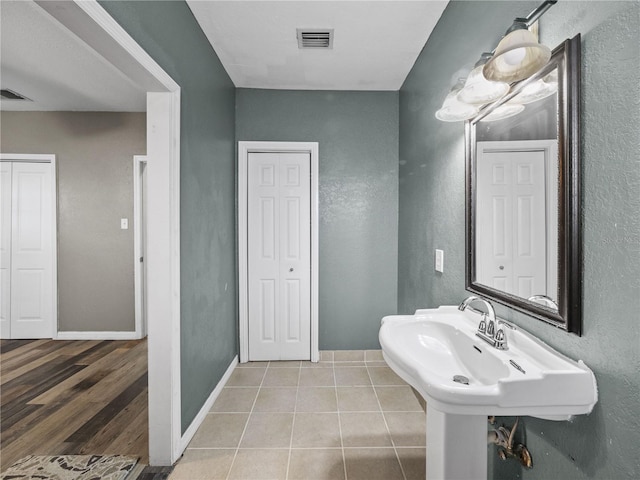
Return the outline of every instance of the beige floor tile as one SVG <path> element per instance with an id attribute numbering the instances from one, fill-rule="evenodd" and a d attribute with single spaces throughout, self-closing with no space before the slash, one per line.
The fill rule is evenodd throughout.
<path id="1" fill-rule="evenodd" d="M 426 476 L 426 448 L 397 448 L 397 453 L 400 459 L 401 464 L 405 474 L 406 480 L 424 480 Z"/>
<path id="2" fill-rule="evenodd" d="M 182 457 L 176 465 L 173 471 L 169 476 L 169 480 L 225 480 L 229 471 L 236 452 L 236 449 L 187 449 Z"/>
<path id="3" fill-rule="evenodd" d="M 337 413 L 296 413 L 293 430 L 292 443 L 292 448 L 301 447 L 341 447 L 340 429 L 338 415 Z"/>
<path id="4" fill-rule="evenodd" d="M 208 413 L 206 417 L 194 436 L 189 445 L 190 448 L 237 448 L 249 415 L 248 413 Z"/>
<path id="5" fill-rule="evenodd" d="M 394 448 L 348 448 L 344 450 L 347 475 L 348 480 L 403 480 L 403 475 Z"/>
<path id="6" fill-rule="evenodd" d="M 262 386 L 297 386 L 300 368 L 281 368 L 268 368 L 263 381 Z"/>
<path id="7" fill-rule="evenodd" d="M 412 447 L 424 447 L 426 444 L 426 415 L 422 412 L 385 412 L 384 415 L 395 446 Z"/>
<path id="8" fill-rule="evenodd" d="M 334 353 L 334 362 L 351 361 L 365 361 L 365 354 L 364 350 L 335 350 Z"/>
<path id="9" fill-rule="evenodd" d="M 235 369 L 227 382 L 226 386 L 260 386 L 266 370 L 265 366 L 255 368 L 245 368 Z"/>
<path id="10" fill-rule="evenodd" d="M 338 408 L 340 412 L 357 411 L 380 411 L 380 409 L 376 396 L 372 387 L 337 387 L 338 403 Z"/>
<path id="11" fill-rule="evenodd" d="M 344 480 L 345 476 L 343 455 L 341 449 L 308 449 L 300 450 L 292 449 L 291 454 L 288 475 L 288 480 Z"/>
<path id="12" fill-rule="evenodd" d="M 305 361 L 301 362 L 301 369 L 311 368 L 314 368 L 329 369 L 333 368 L 333 362 L 322 361 L 316 362 Z"/>
<path id="13" fill-rule="evenodd" d="M 247 450 L 239 449 L 228 478 L 230 480 L 280 480 L 286 478 L 286 474 L 289 455 L 289 449 L 255 449 Z"/>
<path id="14" fill-rule="evenodd" d="M 268 368 L 299 368 L 301 364 L 301 361 L 271 361 Z"/>
<path id="15" fill-rule="evenodd" d="M 297 387 L 262 387 L 259 392 L 257 397 L 253 411 L 256 412 L 294 412 L 295 410 Z"/>
<path id="16" fill-rule="evenodd" d="M 334 372 L 333 368 L 301 368 L 299 384 L 301 386 L 335 386 Z"/>
<path id="17" fill-rule="evenodd" d="M 268 367 L 269 363 L 268 361 L 256 361 L 252 362 L 240 363 L 235 367 L 238 368 L 264 368 Z"/>
<path id="18" fill-rule="evenodd" d="M 367 367 L 388 367 L 387 363 L 383 361 L 367 361 L 366 364 Z"/>
<path id="19" fill-rule="evenodd" d="M 366 350 L 365 353 L 365 360 L 366 362 L 377 361 L 383 361 L 382 350 Z"/>
<path id="20" fill-rule="evenodd" d="M 422 408 L 410 386 L 376 386 L 375 389 L 383 411 L 411 411 L 418 412 L 422 411 Z"/>
<path id="21" fill-rule="evenodd" d="M 426 413 L 426 401 L 422 395 L 417 392 L 413 387 L 411 387 L 412 391 L 417 399 L 420 405 L 421 405 L 422 411 Z"/>
<path id="22" fill-rule="evenodd" d="M 333 362 L 334 360 L 334 352 L 332 351 L 320 351 L 320 361 L 323 362 Z"/>
<path id="23" fill-rule="evenodd" d="M 224 387 L 212 407 L 211 412 L 250 412 L 258 392 L 258 387 Z"/>
<path id="24" fill-rule="evenodd" d="M 335 373 L 336 385 L 341 386 L 360 386 L 371 385 L 371 381 L 366 367 L 338 367 L 339 364 L 336 364 Z"/>
<path id="25" fill-rule="evenodd" d="M 331 387 L 299 387 L 296 408 L 296 412 L 337 412 L 337 406 L 335 388 Z"/>
<path id="26" fill-rule="evenodd" d="M 368 365 L 368 371 L 372 381 L 373 385 L 407 385 L 405 381 L 396 374 L 391 368 L 387 367 L 373 367 Z"/>
<path id="27" fill-rule="evenodd" d="M 291 436 L 294 415 L 291 413 L 252 413 L 250 417 L 239 448 L 290 448 Z"/>
<path id="28" fill-rule="evenodd" d="M 340 420 L 343 443 L 344 447 L 391 447 L 392 443 L 382 413 L 375 412 L 371 413 L 340 413 Z"/>

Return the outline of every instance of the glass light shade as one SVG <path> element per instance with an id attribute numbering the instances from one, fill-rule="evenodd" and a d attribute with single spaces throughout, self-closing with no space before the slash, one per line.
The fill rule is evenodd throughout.
<path id="1" fill-rule="evenodd" d="M 457 97 L 460 90 L 455 89 L 448 94 L 443 103 L 443 106 L 435 114 L 436 118 L 445 122 L 451 122 L 464 121 L 474 117 L 478 114 L 479 109 L 475 106 L 460 102 Z"/>
<path id="2" fill-rule="evenodd" d="M 528 85 L 516 96 L 507 102 L 510 104 L 519 104 L 526 105 L 545 98 L 557 92 L 557 83 L 548 83 L 541 79 L 529 85 Z"/>
<path id="3" fill-rule="evenodd" d="M 557 76 L 557 70 L 554 70 L 543 78 L 536 81 L 528 85 L 517 95 L 508 101 L 509 104 L 528 104 L 545 98 L 557 92 L 558 87 Z"/>
<path id="4" fill-rule="evenodd" d="M 508 84 L 504 82 L 495 82 L 486 80 L 482 74 L 483 65 L 474 68 L 470 73 L 466 80 L 464 88 L 458 93 L 458 100 L 471 105 L 482 105 L 494 102 L 506 94 L 510 88 Z"/>
<path id="5" fill-rule="evenodd" d="M 550 60 L 551 52 L 549 48 L 537 42 L 535 35 L 525 28 L 519 28 L 509 33 L 500 41 L 492 58 L 487 62 L 483 68 L 484 77 L 488 80 L 505 82 L 510 83 L 522 80 L 529 77 L 541 69 Z"/>
<path id="6" fill-rule="evenodd" d="M 485 122 L 491 122 L 505 119 L 518 114 L 524 110 L 526 106 L 519 104 L 508 104 L 508 103 L 498 107 L 480 121 Z"/>

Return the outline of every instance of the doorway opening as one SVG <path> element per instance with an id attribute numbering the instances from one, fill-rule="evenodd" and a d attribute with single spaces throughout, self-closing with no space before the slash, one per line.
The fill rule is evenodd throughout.
<path id="1" fill-rule="evenodd" d="M 134 216 L 134 260 L 135 320 L 135 330 L 137 338 L 143 338 L 147 336 L 147 300 L 146 279 L 147 275 L 145 257 L 145 250 L 147 235 L 146 221 L 147 215 L 147 202 L 146 198 L 147 186 L 147 176 L 146 172 L 147 164 L 147 155 L 135 155 L 133 159 Z"/>
<path id="2" fill-rule="evenodd" d="M 256 310 L 262 304 L 274 313 L 275 303 L 280 302 L 284 305 L 279 310 L 283 315 L 285 325 L 278 326 L 274 324 L 276 313 L 259 315 L 258 324 L 263 323 L 262 332 L 254 336 L 254 342 L 261 338 L 273 345 L 278 335 L 274 329 L 287 329 L 287 310 L 294 311 L 298 316 L 296 303 L 287 298 L 287 293 L 295 293 L 294 298 L 301 298 L 297 292 L 301 281 L 295 277 L 298 266 L 297 253 L 290 255 L 291 262 L 287 263 L 286 254 L 276 262 L 274 257 L 270 268 L 286 270 L 282 273 L 271 274 L 272 280 L 262 281 L 252 273 L 256 268 L 248 249 L 255 247 L 250 244 L 249 237 L 255 235 L 255 230 L 250 231 L 250 221 L 249 204 L 256 201 L 264 206 L 269 205 L 269 200 L 262 201 L 258 198 L 254 199 L 250 198 L 250 189 L 256 189 L 255 181 L 250 184 L 250 178 L 255 174 L 250 167 L 250 162 L 259 158 L 256 154 L 280 155 L 303 154 L 299 161 L 304 164 L 304 155 L 308 156 L 308 171 L 304 175 L 310 175 L 308 198 L 309 202 L 308 207 L 309 215 L 304 222 L 309 222 L 310 228 L 308 235 L 308 258 L 309 272 L 303 276 L 309 280 L 309 296 L 308 335 L 310 360 L 316 363 L 319 359 L 318 317 L 318 142 L 254 142 L 240 141 L 238 151 L 238 161 L 239 183 L 238 187 L 239 225 L 238 230 L 239 252 L 239 306 L 240 362 L 244 363 L 256 358 L 250 354 L 251 309 Z M 301 167 L 292 162 L 289 168 L 283 171 L 285 182 L 296 183 Z M 283 196 L 285 197 L 283 213 L 287 216 L 287 205 L 295 211 L 295 205 L 300 205 L 296 199 L 299 194 L 289 189 Z M 294 329 L 289 329 L 291 342 L 299 344 L 300 332 Z M 275 176 L 276 163 L 273 168 L 266 166 L 261 173 L 264 179 L 268 179 L 271 170 Z M 281 294 L 277 294 L 277 282 L 282 283 Z M 278 222 L 278 225 L 286 225 L 286 222 Z M 268 214 L 262 217 L 266 222 Z M 269 290 L 269 285 L 274 285 L 273 289 Z M 253 292 L 250 284 L 254 282 Z M 265 302 L 255 299 L 264 298 Z M 282 230 L 286 236 L 286 228 Z M 277 208 L 273 202 L 272 208 Z M 269 340 L 270 334 L 274 340 Z M 297 214 L 292 217 L 300 218 Z M 273 334 L 268 333 L 270 328 Z"/>
<path id="3" fill-rule="evenodd" d="M 180 355 L 180 173 L 180 87 L 126 32 L 104 9 L 96 0 L 76 0 L 67 2 L 39 1 L 35 3 L 95 52 L 146 93 L 147 131 L 147 235 L 151 240 L 144 255 L 149 279 L 146 283 L 148 324 L 149 454 L 151 465 L 172 465 L 181 454 Z"/>

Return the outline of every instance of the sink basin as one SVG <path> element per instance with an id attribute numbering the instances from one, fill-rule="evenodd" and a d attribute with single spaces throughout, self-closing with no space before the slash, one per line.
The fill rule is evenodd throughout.
<path id="1" fill-rule="evenodd" d="M 423 395 L 430 405 L 441 412 L 472 415 L 526 415 L 555 420 L 566 420 L 573 415 L 590 413 L 597 401 L 597 390 L 594 374 L 582 361 L 575 362 L 518 328 L 514 330 L 505 327 L 509 350 L 501 351 L 491 346 L 475 335 L 480 318 L 479 314 L 468 311 L 460 312 L 456 306 L 444 306 L 437 309 L 417 310 L 414 315 L 390 316 L 383 318 L 379 336 L 385 360 L 394 371 Z M 468 384 L 455 382 L 453 378 L 458 375 L 468 380 Z"/>
<path id="2" fill-rule="evenodd" d="M 417 310 L 414 315 L 387 316 L 383 318 L 379 336 L 384 358 L 390 367 L 425 398 L 427 405 L 426 477 L 430 480 L 471 480 L 486 479 L 487 465 L 487 415 L 516 416 L 533 416 L 553 420 L 567 420 L 573 415 L 590 413 L 597 401 L 597 389 L 594 374 L 582 361 L 573 361 L 517 327 L 505 328 L 508 344 L 508 350 L 498 350 L 475 335 L 481 316 L 469 310 L 461 311 L 455 306 L 444 306 L 436 309 Z"/>

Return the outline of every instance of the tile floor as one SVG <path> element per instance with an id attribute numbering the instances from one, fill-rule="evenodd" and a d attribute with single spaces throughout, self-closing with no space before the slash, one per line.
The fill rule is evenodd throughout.
<path id="1" fill-rule="evenodd" d="M 379 351 L 338 351 L 321 353 L 321 361 L 315 364 L 308 362 L 257 362 L 238 365 L 171 475 L 169 480 L 259 480 L 425 480 L 425 413 L 410 387 L 385 364 Z"/>

